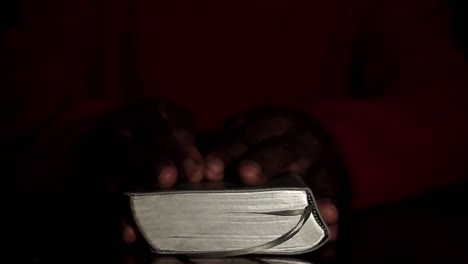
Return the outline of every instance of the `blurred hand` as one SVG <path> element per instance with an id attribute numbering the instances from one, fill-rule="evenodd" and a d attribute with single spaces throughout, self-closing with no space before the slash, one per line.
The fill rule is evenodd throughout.
<path id="1" fill-rule="evenodd" d="M 242 183 L 253 186 L 262 184 L 270 178 L 283 172 L 294 172 L 303 176 L 316 196 L 320 212 L 330 229 L 331 234 L 330 241 L 335 241 L 337 236 L 339 214 L 336 201 L 337 187 L 335 159 L 325 133 L 306 114 L 288 109 L 266 108 L 235 116 L 226 126 L 225 133 L 221 143 L 209 151 L 206 157 L 206 179 L 212 181 L 223 180 L 231 168 Z"/>
<path id="2" fill-rule="evenodd" d="M 205 159 L 195 144 L 196 138 L 193 123 L 187 114 L 174 106 L 158 102 L 151 102 L 130 107 L 115 114 L 100 125 L 87 143 L 95 150 L 87 159 L 93 161 L 92 168 L 98 168 L 95 174 L 106 176 L 105 185 L 109 192 L 118 193 L 126 191 L 172 187 L 179 180 L 198 182 L 202 180 L 216 181 L 225 179 L 230 168 L 234 168 L 234 174 L 245 185 L 260 185 L 270 178 L 287 171 L 302 175 L 314 192 L 321 213 L 331 232 L 330 242 L 336 240 L 338 229 L 337 186 L 334 156 L 325 134 L 306 114 L 292 110 L 268 108 L 243 114 L 234 118 L 227 124 L 220 143 L 211 148 Z M 122 224 L 122 241 L 130 245 L 137 240 L 137 233 L 134 227 L 124 220 Z"/>
<path id="3" fill-rule="evenodd" d="M 172 105 L 160 102 L 146 102 L 130 106 L 114 114 L 99 124 L 86 143 L 88 147 L 83 158 L 89 162 L 85 167 L 97 170 L 92 173 L 100 178 L 105 177 L 104 185 L 109 193 L 121 193 L 127 191 L 150 190 L 158 188 L 170 188 L 180 179 L 191 182 L 197 182 L 202 180 L 204 176 L 204 165 L 203 158 L 195 145 L 194 127 L 189 115 Z M 137 236 L 134 228 L 125 221 L 122 225 L 122 240 L 127 243 L 135 242 Z"/>

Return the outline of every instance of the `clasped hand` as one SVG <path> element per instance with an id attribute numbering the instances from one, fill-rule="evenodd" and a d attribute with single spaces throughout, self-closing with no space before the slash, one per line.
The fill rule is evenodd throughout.
<path id="1" fill-rule="evenodd" d="M 252 186 L 261 185 L 270 178 L 283 172 L 294 172 L 303 176 L 315 194 L 321 214 L 330 229 L 331 236 L 330 241 L 335 241 L 337 234 L 338 212 L 336 204 L 336 179 L 333 156 L 326 134 L 307 114 L 290 109 L 267 107 L 240 114 L 229 119 L 222 130 L 208 146 L 200 146 L 195 130 L 195 126 L 189 115 L 173 105 L 159 102 L 148 102 L 129 107 L 105 119 L 92 134 L 92 140 L 87 144 L 92 144 L 94 154 L 87 157 L 96 157 L 93 166 L 97 166 L 106 178 L 106 185 L 109 191 L 121 191 L 154 188 L 169 188 L 179 181 L 197 182 L 204 181 L 222 181 L 229 171 L 233 171 L 241 183 Z M 123 223 L 122 240 L 126 243 L 133 243 L 138 239 L 135 230 L 129 223 Z"/>

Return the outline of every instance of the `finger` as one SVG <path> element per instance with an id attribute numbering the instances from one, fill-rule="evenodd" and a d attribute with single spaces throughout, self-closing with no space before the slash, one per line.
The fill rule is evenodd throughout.
<path id="1" fill-rule="evenodd" d="M 205 176 L 207 180 L 214 181 L 222 180 L 224 176 L 224 162 L 221 158 L 214 156 L 216 155 L 212 155 L 206 158 L 206 174 Z"/>
<path id="2" fill-rule="evenodd" d="M 127 244 L 131 244 L 135 242 L 137 240 L 137 236 L 135 231 L 132 226 L 127 223 L 124 222 L 122 225 L 122 241 Z"/>
<path id="3" fill-rule="evenodd" d="M 313 163 L 311 158 L 307 157 L 300 157 L 298 160 L 294 161 L 290 164 L 287 167 L 287 171 L 295 173 L 300 174 L 304 173 L 312 164 Z"/>
<path id="4" fill-rule="evenodd" d="M 174 185 L 177 180 L 178 172 L 175 163 L 170 159 L 169 155 L 154 151 L 148 148 L 140 151 L 133 151 L 128 154 L 129 158 L 124 160 L 129 162 L 123 165 L 116 173 L 120 175 L 117 179 L 117 184 L 119 184 L 122 189 L 135 191 L 140 190 L 145 190 L 157 188 L 168 188 Z"/>
<path id="5" fill-rule="evenodd" d="M 335 204 L 334 204 L 329 200 L 321 200 L 323 201 L 318 201 L 317 204 L 319 211 L 323 219 L 327 225 L 333 225 L 338 223 L 339 217 L 339 213 L 337 208 Z"/>
<path id="6" fill-rule="evenodd" d="M 299 150 L 304 146 L 293 137 L 283 137 L 267 141 L 259 145 L 244 157 L 238 168 L 239 177 L 244 184 L 251 185 L 258 185 L 264 183 L 269 178 L 273 176 L 287 171 L 289 166 L 298 162 L 307 164 L 308 156 L 303 154 L 306 152 Z"/>
<path id="7" fill-rule="evenodd" d="M 266 112 L 259 114 L 258 117 L 254 117 L 247 121 L 245 126 L 241 130 L 239 133 L 244 141 L 251 146 L 254 146 L 266 140 L 274 138 L 283 136 L 288 133 L 292 132 L 293 130 L 297 129 L 297 122 L 290 116 L 286 114 L 278 114 L 274 112 L 270 112 L 266 111 Z"/>
<path id="8" fill-rule="evenodd" d="M 193 134 L 190 130 L 184 129 L 174 129 L 171 133 L 167 141 L 160 143 L 164 148 L 169 149 L 172 154 L 173 158 L 181 170 L 180 175 L 186 180 L 190 182 L 198 182 L 203 179 L 204 173 L 204 167 L 203 158 L 199 150 L 195 146 L 195 140 Z"/>
<path id="9" fill-rule="evenodd" d="M 238 139 L 235 139 L 222 145 L 208 154 L 206 158 L 206 179 L 214 181 L 223 179 L 224 175 L 225 166 L 236 160 L 240 157 L 246 153 L 249 148 L 247 144 Z"/>
<path id="10" fill-rule="evenodd" d="M 240 163 L 240 164 L 238 168 L 238 172 L 241 182 L 246 185 L 251 186 L 255 186 L 260 185 L 264 183 L 266 179 L 265 175 L 262 171 L 262 167 L 255 161 L 251 160 L 245 160 Z"/>
<path id="11" fill-rule="evenodd" d="M 334 225 L 329 226 L 329 241 L 332 242 L 336 241 L 338 237 L 338 225 L 336 224 Z"/>
<path id="12" fill-rule="evenodd" d="M 155 153 L 148 149 L 143 150 L 145 151 L 132 152 L 128 155 L 130 156 L 129 165 L 124 167 L 122 176 L 124 181 L 121 183 L 124 188 L 128 188 L 133 191 L 140 190 L 146 190 L 156 188 L 168 188 L 175 184 L 178 176 L 177 169 L 174 162 L 166 155 L 162 153 Z"/>
<path id="13" fill-rule="evenodd" d="M 163 188 L 169 188 L 173 186 L 177 182 L 177 178 L 178 174 L 176 166 L 171 162 L 167 162 L 161 166 L 160 167 L 156 173 L 157 173 L 157 178 L 156 187 Z"/>
<path id="14" fill-rule="evenodd" d="M 278 111 L 274 109 L 265 109 L 253 115 L 242 113 L 236 116 L 229 121 L 225 126 L 232 132 L 228 135 L 231 139 L 226 143 L 213 151 L 207 155 L 206 169 L 206 179 L 211 180 L 218 180 L 223 179 L 225 167 L 245 154 L 249 148 L 253 147 L 264 141 L 272 138 L 279 137 L 297 128 L 297 120 L 292 119 L 288 112 Z"/>
<path id="15" fill-rule="evenodd" d="M 189 145 L 182 148 L 180 152 L 181 167 L 183 171 L 183 175 L 186 180 L 190 182 L 198 182 L 202 180 L 205 174 L 205 170 L 203 158 L 199 150 L 193 145 Z"/>
<path id="16" fill-rule="evenodd" d="M 322 166 L 322 167 L 307 171 L 308 177 L 305 178 L 307 185 L 311 187 L 315 195 L 320 198 L 321 202 L 325 202 L 335 204 L 337 203 L 337 197 L 339 192 L 338 187 L 339 189 L 339 180 L 336 175 L 333 171 L 333 168 Z"/>

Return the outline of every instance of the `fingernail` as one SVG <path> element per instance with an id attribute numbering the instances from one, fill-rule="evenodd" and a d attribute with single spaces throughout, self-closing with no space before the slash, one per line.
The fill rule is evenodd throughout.
<path id="1" fill-rule="evenodd" d="M 262 183 L 263 179 L 262 170 L 260 166 L 257 162 L 248 160 L 241 162 L 241 163 L 239 167 L 239 174 L 244 184 L 249 185 L 258 185 Z"/>
<path id="2" fill-rule="evenodd" d="M 223 178 L 224 168 L 224 163 L 221 159 L 217 158 L 208 158 L 206 163 L 207 165 L 206 178 L 209 180 L 220 180 Z"/>
<path id="3" fill-rule="evenodd" d="M 176 183 L 177 179 L 177 169 L 173 166 L 165 166 L 160 169 L 158 177 L 158 187 L 164 188 L 168 188 L 173 186 Z"/>
<path id="4" fill-rule="evenodd" d="M 202 180 L 203 178 L 203 169 L 202 167 L 197 165 L 192 159 L 185 159 L 182 164 L 184 171 L 186 177 L 189 182 L 198 182 Z"/>

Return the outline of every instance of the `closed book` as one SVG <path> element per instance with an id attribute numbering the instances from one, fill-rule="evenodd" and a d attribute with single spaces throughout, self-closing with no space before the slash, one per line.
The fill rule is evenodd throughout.
<path id="1" fill-rule="evenodd" d="M 244 257 L 226 258 L 199 259 L 194 259 L 171 257 L 155 257 L 151 262 L 151 264 L 313 264 L 310 262 L 305 260 L 292 258 L 288 258 L 280 257 L 282 258 L 264 257 L 248 258 Z"/>
<path id="2" fill-rule="evenodd" d="M 329 232 L 316 206 L 316 202 L 312 191 L 299 176 L 289 174 L 273 178 L 262 186 L 250 187 L 224 182 L 205 182 L 196 184 L 180 183 L 171 189 L 149 192 L 139 192 L 127 193 L 133 219 L 138 230 L 154 252 L 160 254 L 179 254 L 203 257 L 225 257 L 252 254 L 274 254 L 289 255 L 306 253 L 317 249 L 328 240 Z"/>

